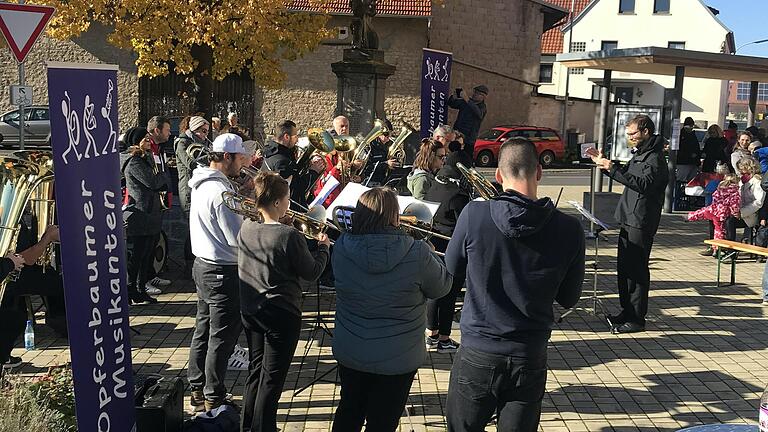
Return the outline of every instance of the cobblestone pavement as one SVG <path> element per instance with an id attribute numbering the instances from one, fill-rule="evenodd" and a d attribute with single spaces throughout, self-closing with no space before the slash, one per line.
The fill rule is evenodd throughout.
<path id="1" fill-rule="evenodd" d="M 672 431 L 691 425 L 726 422 L 755 424 L 760 395 L 768 380 L 768 328 L 761 300 L 760 281 L 764 265 L 744 257 L 738 261 L 735 286 L 715 287 L 715 258 L 698 256 L 707 230 L 705 223 L 684 223 L 680 215 L 665 215 L 652 252 L 652 288 L 647 329 L 643 334 L 609 335 L 607 323 L 591 314 L 592 271 L 588 271 L 584 285 L 584 294 L 579 305 L 588 309 L 576 311 L 554 327 L 549 349 L 549 376 L 540 425 L 542 431 Z M 332 291 L 305 293 L 303 331 L 280 404 L 280 426 L 283 431 L 329 431 L 340 389 L 331 382 L 319 382 L 293 397 L 293 393 L 324 373 L 332 380 L 336 377 L 327 328 L 332 333 L 334 295 Z M 136 373 L 159 373 L 167 377 L 185 376 L 194 321 L 195 297 L 192 282 L 182 278 L 179 264 L 172 262 L 167 276 L 176 280 L 156 305 L 131 308 L 132 325 L 142 333 L 132 337 L 134 369 Z M 409 397 L 410 420 L 404 413 L 400 431 L 445 431 L 444 412 L 452 355 L 432 352 L 418 373 Z M 17 371 L 26 376 L 43 373 L 49 366 L 69 361 L 66 341 L 54 338 L 46 326 L 38 326 L 38 350 L 27 352 L 18 347 L 13 354 L 22 355 L 25 362 Z M 615 282 L 616 231 L 610 231 L 600 243 L 597 277 L 598 295 L 610 313 L 618 310 Z M 238 401 L 242 397 L 246 372 L 229 372 L 226 382 Z M 563 200 L 578 199 L 581 191 L 567 190 Z M 588 267 L 595 249 L 588 243 Z M 556 196 L 560 187 L 543 193 Z M 321 331 L 314 327 L 319 316 Z"/>

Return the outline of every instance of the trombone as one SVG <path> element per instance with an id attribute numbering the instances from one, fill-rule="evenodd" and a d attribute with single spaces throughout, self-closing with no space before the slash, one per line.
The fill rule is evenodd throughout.
<path id="1" fill-rule="evenodd" d="M 288 209 L 285 214 L 293 219 L 293 226 L 307 238 L 316 240 L 320 234 L 326 233 L 328 229 L 339 230 L 336 226 L 325 221 L 326 215 L 326 209 L 319 205 L 315 205 L 305 213 L 299 212 Z M 263 218 L 257 207 L 256 200 L 230 191 L 226 191 L 222 193 L 222 199 L 225 206 L 235 213 L 260 223 L 263 223 Z M 330 244 L 335 244 L 332 240 Z"/>

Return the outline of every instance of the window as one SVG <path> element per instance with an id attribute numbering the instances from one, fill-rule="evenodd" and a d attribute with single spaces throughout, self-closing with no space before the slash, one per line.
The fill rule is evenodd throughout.
<path id="1" fill-rule="evenodd" d="M 503 130 L 495 129 L 491 129 L 478 135 L 477 139 L 480 140 L 490 141 L 494 141 L 501 136 L 504 132 Z"/>
<path id="2" fill-rule="evenodd" d="M 670 11 L 670 4 L 671 0 L 654 0 L 654 14 L 668 14 Z"/>
<path id="3" fill-rule="evenodd" d="M 569 68 L 569 73 L 572 75 L 583 75 L 584 73 L 584 68 Z"/>
<path id="4" fill-rule="evenodd" d="M 737 86 L 737 100 L 742 101 L 749 101 L 750 90 L 751 84 L 748 82 L 739 82 Z M 768 83 L 758 83 L 758 101 L 764 102 L 768 101 Z"/>
<path id="5" fill-rule="evenodd" d="M 30 118 L 32 121 L 38 120 L 36 121 L 45 121 L 49 120 L 48 111 L 47 109 L 35 109 L 32 113 L 32 114 Z"/>
<path id="6" fill-rule="evenodd" d="M 570 51 L 573 52 L 585 52 L 586 50 L 586 42 L 571 42 L 571 47 Z"/>
<path id="7" fill-rule="evenodd" d="M 613 50 L 618 48 L 618 42 L 616 41 L 602 41 L 601 46 L 601 50 L 605 51 L 608 50 Z"/>
<path id="8" fill-rule="evenodd" d="M 668 42 L 668 48 L 673 49 L 685 50 L 685 42 Z"/>
<path id="9" fill-rule="evenodd" d="M 553 65 L 551 64 L 540 64 L 539 83 L 552 83 Z"/>
<path id="10" fill-rule="evenodd" d="M 19 120 L 19 111 L 17 110 L 6 114 L 3 118 L 3 122 L 18 122 Z"/>
<path id="11" fill-rule="evenodd" d="M 541 135 L 543 139 L 551 141 L 555 141 L 559 140 L 559 138 L 555 132 L 551 131 L 543 131 L 542 130 Z"/>
<path id="12" fill-rule="evenodd" d="M 619 13 L 622 14 L 633 14 L 635 11 L 635 0 L 620 0 L 619 3 Z"/>

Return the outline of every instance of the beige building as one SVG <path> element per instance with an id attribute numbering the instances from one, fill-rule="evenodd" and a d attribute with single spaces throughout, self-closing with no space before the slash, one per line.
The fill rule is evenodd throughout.
<path id="1" fill-rule="evenodd" d="M 562 35 L 565 52 L 594 51 L 653 46 L 709 52 L 730 53 L 734 51 L 732 32 L 717 17 L 717 11 L 709 7 L 701 0 L 592 0 L 574 20 L 572 24 L 563 27 Z M 727 113 L 728 81 L 686 78 L 684 88 L 681 118 L 692 117 L 700 127 L 724 123 Z M 612 102 L 657 106 L 664 106 L 674 86 L 674 77 L 620 72 L 614 72 L 612 79 Z M 566 89 L 566 74 L 571 73 L 568 87 L 570 96 L 588 99 L 599 99 L 599 84 L 603 78 L 603 71 L 574 68 L 569 70 L 555 62 L 552 67 L 550 83 L 541 83 L 540 93 L 564 96 Z"/>
<path id="2" fill-rule="evenodd" d="M 528 123 L 530 114 L 529 101 L 535 88 L 539 72 L 540 40 L 543 31 L 551 27 L 565 15 L 564 11 L 541 0 L 451 0 L 434 7 L 430 0 L 380 0 L 374 24 L 387 62 L 398 68 L 388 81 L 385 107 L 388 117 L 398 128 L 401 120 L 419 128 L 420 79 L 422 47 L 453 52 L 454 58 L 451 86 L 469 89 L 479 84 L 486 84 L 490 89 L 485 127 L 503 123 Z M 301 127 L 328 126 L 335 113 L 337 80 L 329 64 L 341 60 L 343 49 L 350 46 L 351 38 L 349 31 L 351 16 L 347 1 L 335 0 L 330 2 L 332 18 L 329 25 L 337 37 L 326 41 L 311 54 L 285 65 L 288 79 L 283 89 L 263 91 L 246 77 L 231 77 L 218 86 L 218 93 L 214 98 L 214 114 L 224 115 L 231 110 L 239 112 L 241 122 L 259 132 L 271 133 L 274 126 L 282 119 L 294 119 Z M 144 122 L 152 115 L 184 116 L 191 105 L 183 100 L 184 82 L 177 77 L 151 79 L 138 77 L 132 53 L 118 50 L 106 43 L 107 30 L 95 25 L 86 34 L 71 41 L 60 41 L 42 37 L 27 59 L 27 82 L 35 88 L 35 103 L 47 104 L 45 69 L 46 61 L 110 63 L 119 65 L 118 96 L 120 123 L 122 129 Z M 16 65 L 9 52 L 0 50 L 0 73 L 3 89 L 16 81 Z M 312 11 L 308 1 L 294 0 L 292 8 Z M 7 98 L 0 98 L 0 110 L 9 109 Z"/>

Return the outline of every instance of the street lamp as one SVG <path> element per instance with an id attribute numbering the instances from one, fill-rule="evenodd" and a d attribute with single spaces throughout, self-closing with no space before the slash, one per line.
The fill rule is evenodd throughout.
<path id="1" fill-rule="evenodd" d="M 768 39 L 761 39 L 763 40 L 758 40 L 747 43 L 737 47 L 734 53 L 735 54 L 743 47 L 755 44 L 762 44 L 768 42 Z"/>

